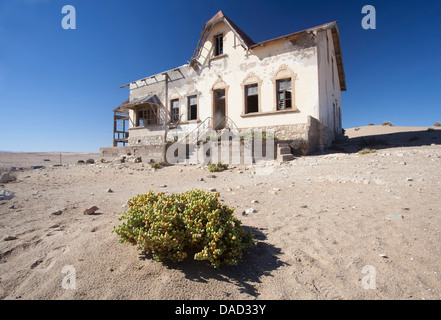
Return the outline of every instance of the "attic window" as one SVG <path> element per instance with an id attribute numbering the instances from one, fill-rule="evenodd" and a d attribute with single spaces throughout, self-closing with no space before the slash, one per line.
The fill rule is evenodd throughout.
<path id="1" fill-rule="evenodd" d="M 223 53 L 223 34 L 221 34 L 214 37 L 215 47 L 214 55 L 216 56 L 224 54 Z"/>

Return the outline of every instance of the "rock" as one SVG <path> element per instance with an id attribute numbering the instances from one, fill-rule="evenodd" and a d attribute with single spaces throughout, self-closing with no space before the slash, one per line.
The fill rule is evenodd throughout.
<path id="1" fill-rule="evenodd" d="M 299 207 L 304 208 L 308 208 L 308 206 L 306 205 L 302 205 Z"/>
<path id="2" fill-rule="evenodd" d="M 215 175 L 207 175 L 207 178 L 217 178 L 217 176 Z"/>
<path id="3" fill-rule="evenodd" d="M 227 192 L 231 192 L 233 190 L 231 188 L 227 188 L 226 190 Z"/>
<path id="4" fill-rule="evenodd" d="M 281 191 L 281 189 L 279 188 L 273 188 L 274 191 Z"/>
<path id="5" fill-rule="evenodd" d="M 413 181 L 413 178 L 407 178 L 406 181 Z"/>
<path id="6" fill-rule="evenodd" d="M 259 203 L 259 201 L 257 200 L 252 200 L 249 202 L 254 203 Z"/>
<path id="7" fill-rule="evenodd" d="M 400 215 L 396 215 L 392 214 L 391 215 L 387 215 L 386 218 L 388 220 L 399 220 L 404 219 L 404 216 Z"/>
<path id="8" fill-rule="evenodd" d="M 273 195 L 277 195 L 277 192 L 273 190 L 270 190 L 269 193 Z"/>
<path id="9" fill-rule="evenodd" d="M 242 215 L 247 215 L 251 213 L 257 213 L 257 210 L 253 208 L 249 208 L 242 212 Z"/>
<path id="10" fill-rule="evenodd" d="M 216 192 L 216 189 L 214 188 L 209 188 L 209 191 L 212 192 Z"/>
<path id="11" fill-rule="evenodd" d="M 8 183 L 10 180 L 10 176 L 9 172 L 3 172 L 0 177 L 0 183 Z"/>
<path id="12" fill-rule="evenodd" d="M 14 193 L 12 191 L 4 190 L 0 190 L 0 200 L 9 200 L 13 198 L 14 198 Z"/>
<path id="13" fill-rule="evenodd" d="M 95 163 L 94 159 L 87 159 L 86 162 L 86 164 L 94 164 Z"/>
<path id="14" fill-rule="evenodd" d="M 113 190 L 109 188 L 106 190 L 106 192 L 111 193 L 113 193 Z"/>
<path id="15" fill-rule="evenodd" d="M 4 237 L 4 241 L 10 241 L 18 239 L 17 237 L 13 236 L 9 236 L 5 238 Z"/>
<path id="16" fill-rule="evenodd" d="M 163 184 L 161 184 L 160 187 L 163 188 L 167 187 L 167 185 Z"/>
<path id="17" fill-rule="evenodd" d="M 198 178 L 198 181 L 203 182 L 205 181 L 204 178 Z"/>
<path id="18" fill-rule="evenodd" d="M 384 254 L 379 254 L 379 258 L 380 257 L 387 259 L 388 257 Z"/>
<path id="19" fill-rule="evenodd" d="M 92 207 L 88 209 L 84 210 L 84 215 L 90 215 L 94 214 L 98 209 L 99 211 L 99 208 L 95 206 Z"/>
<path id="20" fill-rule="evenodd" d="M 39 169 L 44 168 L 44 166 L 31 166 L 31 169 Z"/>
<path id="21" fill-rule="evenodd" d="M 58 210 L 58 211 L 52 213 L 52 215 L 61 215 L 63 211 L 62 210 Z"/>

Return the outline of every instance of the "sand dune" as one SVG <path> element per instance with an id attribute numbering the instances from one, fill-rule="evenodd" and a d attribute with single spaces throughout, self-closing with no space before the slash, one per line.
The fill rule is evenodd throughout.
<path id="1" fill-rule="evenodd" d="M 24 167 L 14 173 L 16 181 L 0 185 L 0 189 L 13 192 L 14 198 L 0 201 L 0 299 L 441 299 L 441 254 L 439 245 L 441 228 L 441 201 L 439 190 L 441 186 L 441 131 L 424 128 L 404 128 L 381 126 L 369 126 L 346 130 L 348 138 L 328 153 L 297 158 L 293 161 L 263 168 L 263 164 L 241 166 L 212 175 L 205 166 L 172 166 L 153 171 L 147 163 L 97 163 L 89 165 L 76 165 L 77 159 L 100 158 L 98 154 L 65 154 L 63 166 L 50 166 L 58 163 L 57 154 L 31 153 L 22 154 L 0 153 L 1 168 Z M 154 261 L 139 255 L 137 249 L 127 244 L 120 244 L 111 229 L 119 223 L 118 216 L 125 210 L 123 206 L 130 197 L 149 191 L 182 192 L 192 188 L 216 188 L 225 204 L 237 207 L 235 213 L 246 228 L 254 233 L 256 245 L 248 251 L 239 265 L 214 269 L 204 262 L 190 259 L 181 264 Z M 63 279 L 71 274 L 75 270 L 75 289 L 63 288 Z M 367 144 L 377 151 L 366 154 L 356 153 Z M 94 215 L 84 215 L 82 211 L 93 206 L 100 207 Z M 360 146 L 361 136 L 368 137 L 376 136 L 377 140 L 366 141 Z M 242 215 L 243 210 L 254 207 L 257 212 Z M 40 169 L 28 169 L 36 165 L 45 165 Z"/>

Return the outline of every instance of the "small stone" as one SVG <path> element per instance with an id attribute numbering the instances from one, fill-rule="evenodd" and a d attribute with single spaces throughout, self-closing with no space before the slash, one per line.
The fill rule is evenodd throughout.
<path id="1" fill-rule="evenodd" d="M 269 193 L 273 195 L 277 195 L 277 192 L 273 190 L 270 190 Z"/>
<path id="2" fill-rule="evenodd" d="M 413 181 L 413 178 L 407 178 L 406 181 Z"/>
<path id="3" fill-rule="evenodd" d="M 123 208 L 127 208 L 129 206 L 127 204 L 123 204 L 122 207 Z"/>
<path id="4" fill-rule="evenodd" d="M 8 183 L 10 180 L 10 176 L 8 172 L 3 172 L 0 177 L 0 183 Z"/>
<path id="5" fill-rule="evenodd" d="M 106 190 L 106 192 L 111 193 L 113 193 L 113 190 L 109 188 Z"/>
<path id="6" fill-rule="evenodd" d="M 217 178 L 217 176 L 215 175 L 207 175 L 207 178 Z"/>
<path id="7" fill-rule="evenodd" d="M 198 178 L 198 181 L 203 182 L 205 181 L 204 178 Z"/>
<path id="8" fill-rule="evenodd" d="M 167 185 L 165 184 L 161 184 L 160 187 L 163 188 L 167 187 Z"/>
<path id="9" fill-rule="evenodd" d="M 379 258 L 380 257 L 387 259 L 388 257 L 384 254 L 379 254 Z"/>
<path id="10" fill-rule="evenodd" d="M 9 200 L 13 198 L 14 198 L 14 193 L 12 191 L 4 190 L 0 190 L 0 200 Z"/>
<path id="11" fill-rule="evenodd" d="M 89 215 L 94 214 L 98 209 L 99 211 L 99 208 L 95 206 L 92 207 L 88 209 L 84 210 L 84 215 Z"/>
<path id="12" fill-rule="evenodd" d="M 273 188 L 274 191 L 281 191 L 281 189 L 279 188 Z"/>
<path id="13" fill-rule="evenodd" d="M 62 210 L 59 210 L 54 212 L 53 211 L 52 215 L 61 215 L 62 214 Z"/>
<path id="14" fill-rule="evenodd" d="M 249 202 L 254 203 L 259 203 L 259 201 L 257 200 L 252 200 Z"/>
<path id="15" fill-rule="evenodd" d="M 231 192 L 233 190 L 231 188 L 227 188 L 226 190 L 227 192 Z"/>
<path id="16" fill-rule="evenodd" d="M 18 239 L 17 237 L 13 236 L 9 236 L 5 238 L 4 237 L 4 241 L 10 241 Z"/>
<path id="17" fill-rule="evenodd" d="M 212 192 L 216 192 L 216 189 L 214 188 L 209 188 L 209 191 Z"/>
<path id="18" fill-rule="evenodd" d="M 301 208 L 308 208 L 308 206 L 306 205 L 302 205 Z"/>

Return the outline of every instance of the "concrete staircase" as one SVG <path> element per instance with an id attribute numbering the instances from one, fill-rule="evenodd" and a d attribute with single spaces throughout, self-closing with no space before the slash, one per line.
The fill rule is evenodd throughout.
<path id="1" fill-rule="evenodd" d="M 294 156 L 291 152 L 291 149 L 288 143 L 282 142 L 277 144 L 277 160 L 282 162 L 294 160 Z"/>

